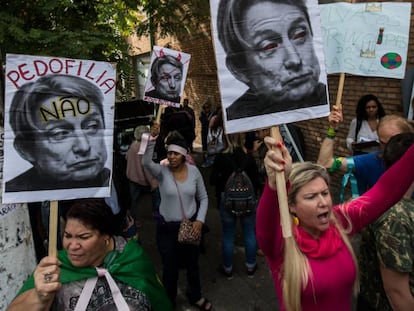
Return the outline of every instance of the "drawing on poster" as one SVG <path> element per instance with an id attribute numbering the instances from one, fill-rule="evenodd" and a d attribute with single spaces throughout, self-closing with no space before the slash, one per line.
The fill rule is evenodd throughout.
<path id="1" fill-rule="evenodd" d="M 187 75 L 190 58 L 189 54 L 165 48 L 154 46 L 151 59 L 150 69 L 147 78 L 143 100 L 149 102 L 171 106 L 179 107 Z"/>
<path id="2" fill-rule="evenodd" d="M 3 177 L 3 202 L 28 202 L 50 200 L 60 200 L 68 198 L 97 197 L 109 196 L 112 161 L 113 110 L 115 89 L 115 69 L 108 63 L 91 61 L 23 55 L 8 54 L 6 60 L 5 145 Z"/>
<path id="3" fill-rule="evenodd" d="M 236 1 L 220 0 L 222 1 L 211 1 L 211 12 L 213 20 L 213 34 L 225 124 L 227 133 L 238 132 L 325 116 L 330 112 L 327 93 L 327 80 L 325 72 L 323 49 L 320 30 L 318 1 L 259 1 L 249 2 L 244 0 Z"/>
<path id="4" fill-rule="evenodd" d="M 347 73 L 356 75 L 403 79 L 405 75 L 411 15 L 411 3 L 396 2 L 372 3 L 350 3 L 343 2 L 320 5 L 321 23 L 325 54 L 327 73 Z"/>

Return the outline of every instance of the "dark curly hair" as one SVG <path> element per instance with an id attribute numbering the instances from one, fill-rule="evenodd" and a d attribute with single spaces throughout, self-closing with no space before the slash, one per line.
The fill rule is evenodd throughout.
<path id="1" fill-rule="evenodd" d="M 366 111 L 366 107 L 367 103 L 371 101 L 375 101 L 377 105 L 377 118 L 380 119 L 386 115 L 385 111 L 381 103 L 377 97 L 372 94 L 368 94 L 363 96 L 359 99 L 356 109 L 356 119 L 357 121 L 355 133 L 355 141 L 357 141 L 357 137 L 359 132 L 362 125 L 363 120 L 367 120 L 368 119 L 368 115 Z"/>

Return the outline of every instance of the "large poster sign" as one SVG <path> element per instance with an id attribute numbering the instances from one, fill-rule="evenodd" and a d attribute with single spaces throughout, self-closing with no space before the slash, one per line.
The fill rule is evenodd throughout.
<path id="1" fill-rule="evenodd" d="M 6 58 L 6 69 L 5 120 L 3 186 L 3 203 L 26 202 L 92 197 L 108 197 L 110 193 L 110 184 L 112 164 L 113 122 L 116 80 L 115 68 L 109 63 L 87 60 L 8 54 Z"/>
<path id="2" fill-rule="evenodd" d="M 322 31 L 325 51 L 327 73 L 348 73 L 357 75 L 396 78 L 403 79 L 407 60 L 407 56 L 411 11 L 411 3 L 386 2 L 378 3 L 371 2 L 369 3 L 336 3 L 320 5 Z"/>
<path id="3" fill-rule="evenodd" d="M 191 56 L 189 54 L 157 46 L 154 45 L 151 60 L 150 69 L 147 78 L 143 100 L 153 103 L 179 107 L 183 92 Z"/>
<path id="4" fill-rule="evenodd" d="M 320 18 L 317 0 L 302 0 L 285 2 L 264 0 L 253 1 L 241 0 L 215 0 L 210 2 L 211 14 L 213 22 L 213 35 L 226 133 L 240 132 L 308 119 L 321 117 L 329 115 L 329 106 L 327 92 L 327 81 L 320 25 Z"/>

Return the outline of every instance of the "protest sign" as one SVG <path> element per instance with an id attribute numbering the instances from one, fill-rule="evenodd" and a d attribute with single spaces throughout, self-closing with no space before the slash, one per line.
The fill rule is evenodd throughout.
<path id="1" fill-rule="evenodd" d="M 110 195 L 110 183 L 112 166 L 113 125 L 116 79 L 115 69 L 111 64 L 103 62 L 52 57 L 8 54 L 6 58 L 5 87 L 5 96 L 3 194 L 3 203 L 31 202 L 89 197 L 106 197 Z"/>
<path id="2" fill-rule="evenodd" d="M 318 2 L 314 0 L 297 2 L 290 4 L 268 1 L 256 1 L 248 5 L 243 1 L 216 1 L 210 1 L 213 24 L 213 36 L 226 133 L 241 132 L 287 123 L 326 116 L 330 113 L 327 89 L 327 81 L 321 33 Z"/>
<path id="3" fill-rule="evenodd" d="M 145 92 L 143 98 L 144 101 L 170 106 L 179 107 L 183 92 L 191 56 L 189 54 L 161 47 L 154 46 L 152 51 L 150 68 L 145 86 Z"/>
<path id="4" fill-rule="evenodd" d="M 411 11 L 411 3 L 386 2 L 380 3 L 346 3 L 345 2 L 320 5 L 322 35 L 324 44 L 327 73 L 347 73 L 356 75 L 402 79 L 404 77 L 407 58 Z"/>

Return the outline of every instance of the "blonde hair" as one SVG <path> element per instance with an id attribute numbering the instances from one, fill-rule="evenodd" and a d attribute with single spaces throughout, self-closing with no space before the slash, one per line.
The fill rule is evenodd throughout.
<path id="1" fill-rule="evenodd" d="M 294 238 L 286 238 L 285 241 L 283 266 L 281 278 L 282 282 L 283 299 L 286 309 L 290 311 L 301 311 L 301 292 L 313 278 L 312 272 L 310 269 L 308 258 L 303 254 Z M 290 187 L 288 194 L 288 205 L 295 203 L 297 195 L 301 188 L 316 178 L 321 177 L 329 187 L 330 181 L 329 174 L 325 168 L 319 165 L 309 162 L 294 163 L 289 177 Z M 340 233 L 341 237 L 352 256 L 356 268 L 358 271 L 357 261 L 350 241 L 347 235 L 352 229 L 352 225 L 349 218 L 344 210 L 344 215 L 348 225 L 346 231 L 336 218 L 335 213 L 330 213 L 330 220 Z M 356 294 L 358 290 L 358 283 L 357 278 L 354 285 L 354 290 Z"/>
<path id="2" fill-rule="evenodd" d="M 396 115 L 387 115 L 383 117 L 382 117 L 379 122 L 377 126 L 377 130 L 381 128 L 381 127 L 385 127 L 389 125 L 390 122 L 396 123 L 395 124 L 401 132 L 401 133 L 412 132 L 414 131 L 413 124 L 408 120 L 400 116 Z"/>
<path id="3" fill-rule="evenodd" d="M 244 150 L 245 138 L 245 133 L 233 133 L 231 134 L 227 134 L 223 136 L 224 138 L 224 146 L 223 153 L 233 153 L 235 149 L 239 148 L 243 148 Z"/>

